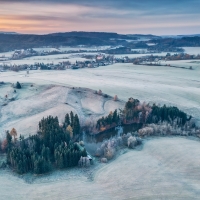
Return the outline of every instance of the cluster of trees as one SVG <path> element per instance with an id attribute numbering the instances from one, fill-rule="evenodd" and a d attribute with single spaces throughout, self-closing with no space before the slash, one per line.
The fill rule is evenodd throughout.
<path id="1" fill-rule="evenodd" d="M 65 120 L 63 125 L 64 129 L 65 127 L 69 133 L 71 138 L 74 136 L 76 136 L 80 134 L 80 122 L 77 114 L 73 115 L 75 114 L 71 111 L 69 115 L 68 112 L 65 116 Z"/>
<path id="2" fill-rule="evenodd" d="M 135 118 L 135 117 L 137 118 L 140 111 L 139 112 L 138 106 L 140 102 L 138 99 L 128 98 L 130 99 L 126 102 L 124 110 L 122 112 L 123 114 L 123 118 L 126 120 L 131 120 Z"/>
<path id="3" fill-rule="evenodd" d="M 42 119 L 39 123 L 39 131 L 37 135 L 30 136 L 25 140 L 21 135 L 18 142 L 17 140 L 12 141 L 12 135 L 7 131 L 7 162 L 17 173 L 21 174 L 29 172 L 32 172 L 36 174 L 40 174 L 48 172 L 55 167 L 60 169 L 70 167 L 77 166 L 81 156 L 87 156 L 86 150 L 83 148 L 80 149 L 76 143 L 73 143 L 70 137 L 70 133 L 65 126 L 60 126 L 57 117 L 50 116 Z M 76 126 L 79 121 L 78 116 L 74 116 L 70 113 L 72 117 L 68 126 L 72 125 L 75 129 L 75 133 L 79 133 L 80 129 L 80 125 Z M 73 129 L 70 130 L 73 131 Z"/>
<path id="4" fill-rule="evenodd" d="M 102 130 L 104 127 L 109 126 L 109 127 L 114 124 L 115 125 L 117 125 L 119 121 L 119 115 L 116 109 L 114 112 L 110 112 L 108 116 L 100 118 L 97 122 L 96 127 L 98 130 Z"/>
<path id="5" fill-rule="evenodd" d="M 21 89 L 22 87 L 22 86 L 18 81 L 14 84 L 15 83 L 12 83 L 12 87 L 17 89 Z M 16 90 L 15 91 L 16 93 Z"/>
<path id="6" fill-rule="evenodd" d="M 48 116 L 47 118 L 43 118 L 39 123 L 39 126 L 38 137 L 42 138 L 42 140 L 45 146 L 48 146 L 50 149 L 51 153 L 53 153 L 54 147 L 54 146 L 56 143 L 60 143 L 64 141 L 65 142 L 69 143 L 70 139 L 70 135 L 68 131 L 63 128 L 63 127 L 59 125 L 58 117 Z M 33 135 L 32 137 L 34 137 Z"/>
<path id="7" fill-rule="evenodd" d="M 82 151 L 81 151 L 76 143 L 70 145 L 69 149 L 65 143 L 61 143 L 60 145 L 56 147 L 54 152 L 55 162 L 56 166 L 60 169 L 70 167 L 77 166 L 78 163 L 81 157 L 86 157 L 87 155 L 87 153 L 85 149 Z"/>
<path id="8" fill-rule="evenodd" d="M 104 50 L 103 52 L 107 54 L 132 54 L 133 53 L 131 49 L 132 48 L 126 47 L 121 47 L 114 49 Z"/>
<path id="9" fill-rule="evenodd" d="M 164 122 L 162 121 L 171 122 L 178 118 L 179 120 L 180 118 L 180 125 L 185 125 L 185 123 L 191 119 L 191 115 L 188 119 L 187 117 L 187 114 L 180 110 L 176 107 L 173 106 L 173 107 L 170 106 L 168 107 L 165 105 L 161 107 L 158 106 L 154 104 L 152 107 L 151 115 L 149 116 L 148 121 L 150 123 L 154 122 L 155 123 L 160 122 L 158 121 Z"/>
<path id="10" fill-rule="evenodd" d="M 162 122 L 166 121 L 171 123 L 172 122 L 176 119 L 178 119 L 180 123 L 179 124 L 180 126 L 185 125 L 185 123 L 191 119 L 191 115 L 188 119 L 186 113 L 180 110 L 176 107 L 172 107 L 170 106 L 168 107 L 165 105 L 161 107 L 156 105 L 150 106 L 151 105 L 145 103 L 141 103 L 138 99 L 129 98 L 129 100 L 127 101 L 123 110 L 120 110 L 120 114 L 117 113 L 116 109 L 113 113 L 111 112 L 108 116 L 100 118 L 97 122 L 96 127 L 97 130 L 99 130 L 103 131 L 109 128 L 113 125 L 118 125 L 120 121 L 124 124 L 140 123 L 144 124 L 157 123 L 160 121 Z"/>
<path id="11" fill-rule="evenodd" d="M 158 44 L 156 46 L 173 47 L 199 47 L 200 45 L 200 37 L 198 36 L 193 36 L 195 37 L 190 37 L 174 38 L 157 38 L 149 41 L 150 43 L 154 43 Z"/>
<path id="12" fill-rule="evenodd" d="M 166 59 L 169 60 L 183 60 L 196 59 L 200 59 L 200 55 L 192 55 L 184 53 L 176 54 L 172 55 L 169 53 L 166 54 Z"/>
<path id="13" fill-rule="evenodd" d="M 188 121 L 191 119 L 191 115 L 188 119 L 186 113 L 173 106 L 174 107 L 164 105 L 161 107 L 154 104 L 151 106 L 148 104 L 144 104 L 146 103 L 141 104 L 138 99 L 129 98 L 129 100 L 125 105 L 125 107 L 123 111 L 122 112 L 123 120 L 127 121 L 128 120 L 132 121 L 130 120 L 137 119 L 133 121 L 145 124 L 146 123 L 158 123 L 159 121 L 164 122 L 162 121 L 170 122 L 174 121 L 176 119 L 180 119 L 180 125 L 185 125 L 186 121 Z"/>
<path id="14" fill-rule="evenodd" d="M 148 51 L 156 53 L 165 52 L 184 52 L 184 49 L 183 48 L 175 47 L 170 45 L 156 44 L 157 45 L 149 46 L 147 49 Z"/>

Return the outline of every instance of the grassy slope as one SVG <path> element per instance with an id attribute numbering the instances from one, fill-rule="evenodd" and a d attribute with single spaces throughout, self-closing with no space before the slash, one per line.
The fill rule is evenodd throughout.
<path id="1" fill-rule="evenodd" d="M 74 173 L 70 171 L 66 171 L 50 174 L 51 175 L 41 177 L 32 184 L 28 184 L 21 179 L 5 171 L 0 171 L 0 193 L 2 199 L 50 199 L 82 199 L 106 200 L 137 199 L 198 199 L 200 192 L 200 183 L 199 179 L 200 175 L 199 167 L 200 163 L 200 147 L 199 142 L 181 138 L 163 138 L 151 140 L 145 143 L 143 150 L 139 151 L 130 151 L 104 167 L 97 171 L 93 182 L 87 180 L 84 173 L 79 170 Z"/>

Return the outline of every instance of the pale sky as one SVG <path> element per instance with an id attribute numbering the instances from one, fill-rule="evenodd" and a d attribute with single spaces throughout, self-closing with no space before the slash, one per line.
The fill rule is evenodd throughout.
<path id="1" fill-rule="evenodd" d="M 55 32 L 82 31 L 96 31 L 115 32 L 127 34 L 134 34 L 138 33 L 145 34 L 168 35 L 187 34 L 196 34 L 200 33 L 200 0 L 102 0 L 98 1 L 94 0 L 59 0 L 55 1 L 51 0 L 0 0 L 0 31 L 12 31 L 22 33 L 28 33 L 43 34 Z"/>

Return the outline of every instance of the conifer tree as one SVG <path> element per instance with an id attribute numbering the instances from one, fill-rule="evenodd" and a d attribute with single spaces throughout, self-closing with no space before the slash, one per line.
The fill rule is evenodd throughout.
<path id="1" fill-rule="evenodd" d="M 16 87 L 17 89 L 21 89 L 21 85 L 17 80 Z"/>
<path id="2" fill-rule="evenodd" d="M 66 128 L 69 124 L 70 126 L 70 117 L 68 113 L 65 115 L 65 126 Z"/>
<path id="3" fill-rule="evenodd" d="M 8 131 L 6 133 L 7 147 L 7 149 L 10 149 L 11 147 L 12 137 Z"/>
<path id="4" fill-rule="evenodd" d="M 70 113 L 70 117 L 71 125 L 70 123 L 71 127 L 73 127 L 74 121 L 74 115 L 72 111 Z"/>

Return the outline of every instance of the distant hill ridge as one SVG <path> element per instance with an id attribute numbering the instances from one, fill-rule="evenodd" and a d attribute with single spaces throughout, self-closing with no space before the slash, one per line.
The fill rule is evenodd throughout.
<path id="1" fill-rule="evenodd" d="M 138 38 L 131 36 L 114 33 L 98 32 L 67 32 L 65 33 L 53 33 L 44 35 L 26 34 L 10 34 L 0 33 L 0 51 L 8 51 L 18 49 L 34 48 L 38 47 L 49 46 L 68 46 L 85 45 L 89 45 L 89 46 L 93 45 L 97 46 L 108 45 L 123 45 L 127 43 L 125 40 L 128 39 L 132 39 L 136 40 Z M 123 40 L 118 40 L 118 39 L 122 39 Z"/>
<path id="2" fill-rule="evenodd" d="M 146 41 L 140 41 L 141 38 L 147 39 L 151 42 L 161 45 L 166 45 L 171 47 L 196 46 L 200 46 L 200 37 L 196 36 L 192 37 L 193 36 L 176 37 L 178 38 L 170 37 L 162 37 L 149 34 L 144 35 L 142 34 L 121 34 L 109 32 L 93 32 L 74 31 L 70 32 L 58 33 L 53 33 L 44 35 L 28 34 L 20 34 L 13 32 L 0 32 L 0 52 L 4 52 L 13 50 L 17 49 L 21 49 L 34 48 L 48 46 L 54 47 L 67 46 L 75 46 L 79 45 L 96 46 L 110 45 L 114 46 L 121 45 L 128 47 L 134 48 L 138 45 L 138 48 L 146 48 Z M 132 43 L 131 40 L 135 40 Z"/>
<path id="3" fill-rule="evenodd" d="M 8 32 L 0 31 L 0 34 L 19 34 L 15 32 Z"/>

